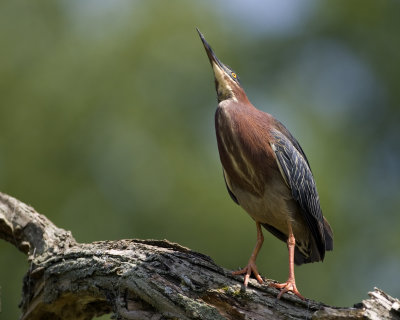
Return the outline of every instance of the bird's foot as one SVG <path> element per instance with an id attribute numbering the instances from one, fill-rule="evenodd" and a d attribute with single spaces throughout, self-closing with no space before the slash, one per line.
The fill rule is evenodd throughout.
<path id="1" fill-rule="evenodd" d="M 300 299 L 305 300 L 305 299 L 300 293 L 297 289 L 295 282 L 295 280 L 288 279 L 287 282 L 280 284 L 273 283 L 270 285 L 278 289 L 281 289 L 280 293 L 278 294 L 277 299 L 280 299 L 283 294 L 290 291 L 300 298 Z"/>
<path id="2" fill-rule="evenodd" d="M 263 281 L 258 271 L 255 263 L 251 261 L 249 261 L 247 266 L 241 270 L 232 272 L 233 275 L 238 275 L 245 274 L 244 281 L 244 286 L 247 287 L 250 277 L 251 273 L 253 273 L 255 277 L 260 284 L 264 282 Z"/>

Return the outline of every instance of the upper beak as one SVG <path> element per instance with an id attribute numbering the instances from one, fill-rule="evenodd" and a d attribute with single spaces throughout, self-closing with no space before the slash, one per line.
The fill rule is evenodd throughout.
<path id="1" fill-rule="evenodd" d="M 209 59 L 212 66 L 213 65 L 215 64 L 218 65 L 221 69 L 222 65 L 222 64 L 216 56 L 210 46 L 205 39 L 203 35 L 199 30 L 197 27 L 196 29 L 202 41 Z"/>

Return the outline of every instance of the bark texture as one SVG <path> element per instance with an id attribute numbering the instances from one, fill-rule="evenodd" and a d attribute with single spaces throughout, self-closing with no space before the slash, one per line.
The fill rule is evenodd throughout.
<path id="1" fill-rule="evenodd" d="M 269 279 L 263 286 L 252 280 L 245 291 L 242 285 L 242 277 L 235 277 L 227 270 L 215 264 L 211 258 L 166 240 L 141 240 L 137 239 L 95 242 L 90 244 L 77 243 L 70 232 L 56 227 L 52 222 L 29 206 L 5 194 L 0 193 L 0 238 L 10 242 L 27 255 L 30 262 L 29 268 L 23 282 L 21 309 L 21 319 L 27 320 L 46 319 L 90 319 L 103 314 L 112 313 L 116 319 L 139 319 L 143 320 L 180 319 L 358 319 L 400 319 L 400 302 L 376 288 L 369 294 L 370 298 L 350 308 L 337 308 L 310 300 L 303 301 L 291 294 L 285 294 L 280 301 L 276 299 L 278 291 L 268 286 Z"/>

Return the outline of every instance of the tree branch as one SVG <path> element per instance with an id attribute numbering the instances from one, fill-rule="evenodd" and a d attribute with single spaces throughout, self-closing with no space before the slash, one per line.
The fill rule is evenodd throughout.
<path id="1" fill-rule="evenodd" d="M 31 259 L 34 253 L 38 256 L 45 254 L 56 254 L 66 248 L 77 244 L 71 233 L 62 229 L 58 228 L 49 220 L 45 216 L 38 213 L 31 207 L 8 195 L 0 193 L 0 237 L 16 246 L 21 251 L 26 254 Z"/>
<path id="2" fill-rule="evenodd" d="M 377 289 L 370 293 L 370 298 L 352 308 L 335 308 L 310 300 L 303 301 L 290 294 L 284 295 L 281 300 L 276 300 L 277 290 L 267 285 L 260 285 L 252 279 L 248 288 L 244 290 L 241 277 L 235 277 L 227 270 L 216 265 L 209 257 L 165 240 L 138 240 L 140 239 L 95 242 L 90 244 L 77 243 L 70 232 L 56 227 L 52 222 L 32 208 L 9 196 L 0 193 L 0 237 L 10 242 L 27 255 L 31 263 L 23 282 L 23 293 L 21 305 L 22 315 L 21 319 L 30 320 L 41 319 L 87 319 L 111 312 L 119 319 L 261 319 L 400 319 L 400 302 Z"/>

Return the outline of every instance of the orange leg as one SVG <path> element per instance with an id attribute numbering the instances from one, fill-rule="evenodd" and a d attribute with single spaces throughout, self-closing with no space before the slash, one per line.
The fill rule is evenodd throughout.
<path id="1" fill-rule="evenodd" d="M 233 272 L 232 274 L 235 275 L 245 274 L 244 281 L 244 285 L 247 287 L 251 273 L 253 273 L 259 283 L 262 283 L 263 281 L 261 277 L 258 272 L 255 262 L 260 249 L 261 249 L 264 239 L 260 223 L 256 221 L 257 233 L 257 242 L 255 247 L 250 258 L 246 267 L 238 271 Z"/>
<path id="2" fill-rule="evenodd" d="M 295 281 L 294 266 L 294 258 L 295 242 L 295 238 L 293 234 L 292 229 L 290 224 L 288 224 L 289 230 L 289 236 L 287 242 L 289 254 L 289 275 L 288 279 L 285 283 L 279 284 L 270 284 L 276 288 L 282 289 L 281 290 L 277 297 L 279 300 L 283 294 L 290 291 L 294 293 L 296 295 L 303 300 L 305 299 L 299 292 L 297 289 Z"/>

